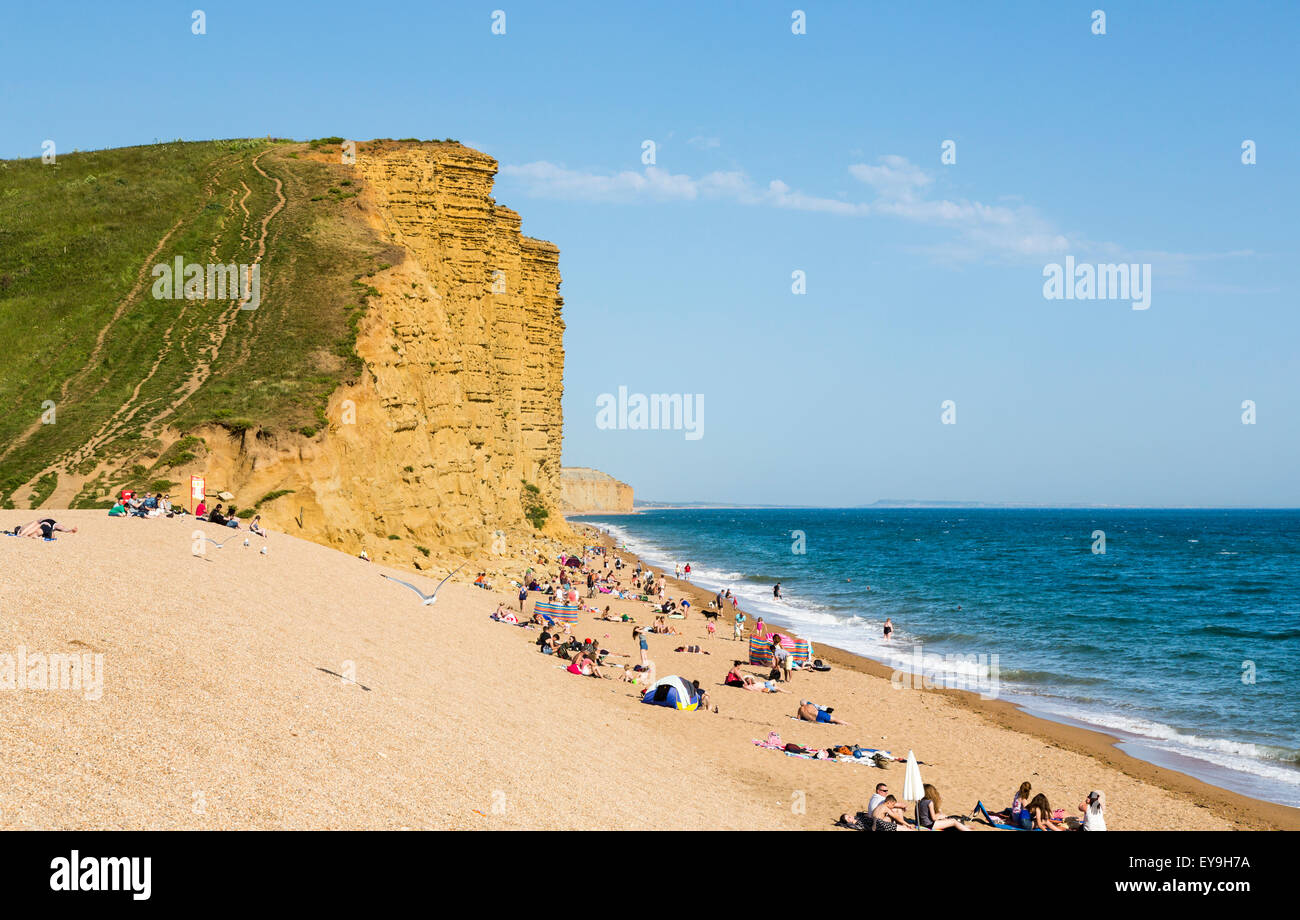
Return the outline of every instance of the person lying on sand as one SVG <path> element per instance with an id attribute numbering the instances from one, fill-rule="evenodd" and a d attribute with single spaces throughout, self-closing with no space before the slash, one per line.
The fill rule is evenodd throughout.
<path id="1" fill-rule="evenodd" d="M 15 527 L 14 532 L 16 536 L 34 538 L 38 536 L 48 539 L 54 539 L 53 532 L 77 533 L 77 528 L 59 524 L 54 519 L 46 518 Z"/>
<path id="2" fill-rule="evenodd" d="M 567 669 L 571 673 L 582 676 L 589 676 L 603 679 L 604 675 L 600 673 L 599 668 L 594 659 L 583 653 L 578 653 L 573 659 Z"/>
<path id="3" fill-rule="evenodd" d="M 803 701 L 798 708 L 796 716 L 799 720 L 842 725 L 850 725 L 845 721 L 837 719 L 832 716 L 833 708 L 823 708 L 810 701 Z"/>

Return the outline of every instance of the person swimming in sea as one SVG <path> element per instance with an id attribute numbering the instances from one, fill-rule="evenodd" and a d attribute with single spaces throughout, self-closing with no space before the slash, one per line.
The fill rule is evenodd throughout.
<path id="1" fill-rule="evenodd" d="M 893 631 L 892 618 L 887 618 L 884 624 L 883 631 L 884 639 L 889 640 Z"/>

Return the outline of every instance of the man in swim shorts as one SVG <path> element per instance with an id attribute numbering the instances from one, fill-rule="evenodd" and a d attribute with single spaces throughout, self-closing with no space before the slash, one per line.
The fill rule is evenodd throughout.
<path id="1" fill-rule="evenodd" d="M 48 540 L 54 539 L 53 535 L 56 531 L 61 532 L 73 533 L 77 532 L 77 528 L 59 524 L 54 519 L 46 518 L 23 525 L 14 531 L 17 536 L 34 538 L 40 536 Z"/>

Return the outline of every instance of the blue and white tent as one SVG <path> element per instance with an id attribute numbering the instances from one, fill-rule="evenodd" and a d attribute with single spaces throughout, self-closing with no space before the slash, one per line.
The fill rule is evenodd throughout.
<path id="1" fill-rule="evenodd" d="M 645 691 L 641 702 L 688 711 L 695 710 L 699 704 L 699 698 L 692 685 L 679 676 L 671 675 L 659 680 Z"/>

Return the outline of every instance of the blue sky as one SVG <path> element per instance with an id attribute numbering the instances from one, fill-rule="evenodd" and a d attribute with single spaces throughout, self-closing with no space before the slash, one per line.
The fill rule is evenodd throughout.
<path id="1" fill-rule="evenodd" d="M 844 505 L 891 498 L 1172 505 L 1300 506 L 1300 287 L 1297 283 L 1300 5 L 1293 3 L 663 3 L 212 3 L 10 4 L 0 40 L 0 157 L 37 156 L 47 137 L 63 152 L 165 140 L 241 136 L 454 137 L 500 160 L 496 198 L 521 212 L 525 232 L 560 245 L 566 322 L 565 463 L 599 467 L 631 483 L 642 498 Z M 1150 309 L 1115 300 L 1045 300 L 1042 269 L 1071 255 L 1078 262 L 1151 264 Z M 596 399 L 621 387 L 640 393 L 703 394 L 703 438 L 669 430 L 603 430 L 596 426 Z M 190 34 L 193 8 L 207 13 L 207 35 Z M 807 34 L 791 34 L 791 10 L 806 11 Z M 943 400 L 957 403 L 957 425 L 940 424 Z M 1106 35 L 1093 35 L 1091 11 L 1105 9 Z M 1243 400 L 1256 402 L 1257 424 L 1241 424 Z M 943 141 L 956 142 L 956 164 L 940 163 Z M 1245 139 L 1256 142 L 1257 164 L 1240 162 Z M 492 34 L 493 10 L 505 10 L 506 34 Z M 791 293 L 794 270 L 806 273 L 807 294 Z M 656 142 L 654 167 L 642 163 L 643 140 Z"/>

